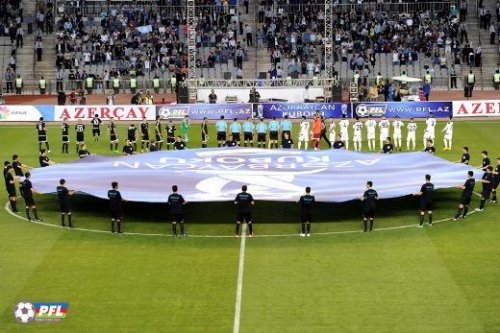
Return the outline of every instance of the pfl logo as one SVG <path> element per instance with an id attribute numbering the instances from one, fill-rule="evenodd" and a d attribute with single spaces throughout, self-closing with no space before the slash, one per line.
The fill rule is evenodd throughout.
<path id="1" fill-rule="evenodd" d="M 33 303 L 24 301 L 18 303 L 15 308 L 14 315 L 17 320 L 21 323 L 28 323 L 32 321 L 59 321 L 65 318 L 67 314 L 68 310 L 68 303 L 39 303 L 41 302 Z"/>
<path id="2" fill-rule="evenodd" d="M 165 106 L 161 108 L 159 112 L 159 116 L 163 119 L 183 119 L 185 115 L 188 115 L 188 108 L 186 107 L 167 107 Z"/>
<path id="3" fill-rule="evenodd" d="M 361 104 L 356 106 L 356 115 L 360 117 L 367 117 L 371 115 L 375 117 L 380 117 L 384 115 L 386 110 L 386 105 L 384 104 L 373 104 L 369 105 L 365 104 Z"/>

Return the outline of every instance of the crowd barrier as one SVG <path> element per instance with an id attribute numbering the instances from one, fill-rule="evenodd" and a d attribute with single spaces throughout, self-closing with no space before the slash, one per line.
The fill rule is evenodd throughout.
<path id="1" fill-rule="evenodd" d="M 299 119 L 304 116 L 310 120 L 317 111 L 325 118 L 341 118 L 344 114 L 346 118 L 366 118 L 370 116 L 377 118 L 384 116 L 388 118 L 393 118 L 397 116 L 403 119 L 416 118 L 425 118 L 432 114 L 435 118 L 460 117 L 483 117 L 500 116 L 500 100 L 478 100 L 474 101 L 441 101 L 419 102 L 375 102 L 353 103 L 288 103 L 224 104 L 181 104 L 159 105 L 67 105 L 63 106 L 47 105 L 0 105 L 0 122 L 10 122 L 38 121 L 41 116 L 46 122 L 55 121 L 60 121 L 66 118 L 70 121 L 83 120 L 88 121 L 97 114 L 101 119 L 106 120 L 113 118 L 117 120 L 134 121 L 139 121 L 145 118 L 150 121 L 157 118 L 179 120 L 187 115 L 193 120 L 201 120 L 205 118 L 209 120 L 218 120 L 222 115 L 226 119 L 232 119 L 263 118 L 267 119 L 288 117 L 292 119 Z"/>

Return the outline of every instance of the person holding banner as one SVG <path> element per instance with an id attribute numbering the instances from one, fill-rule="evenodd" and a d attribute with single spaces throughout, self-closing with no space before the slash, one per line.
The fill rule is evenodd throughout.
<path id="1" fill-rule="evenodd" d="M 447 122 L 447 123 L 441 132 L 444 132 L 444 140 L 443 138 L 444 144 L 444 149 L 442 150 L 451 150 L 452 146 L 453 133 L 453 129 L 454 123 L 453 125 L 452 117 L 450 116 Z"/>
<path id="2" fill-rule="evenodd" d="M 372 118 L 372 115 L 370 114 L 367 121 L 365 122 L 365 126 L 367 129 L 367 138 L 369 151 L 375 151 L 376 142 L 375 135 L 377 124 L 376 120 Z"/>
<path id="3" fill-rule="evenodd" d="M 384 115 L 381 120 L 378 125 L 379 125 L 380 129 L 380 138 L 379 136 L 380 144 L 380 149 L 383 149 L 383 146 L 386 139 L 389 135 L 390 124 L 389 119 L 388 121 Z"/>
<path id="4" fill-rule="evenodd" d="M 494 171 L 494 178 L 492 192 L 492 198 L 491 203 L 497 203 L 497 189 L 500 183 L 500 157 L 497 158 L 497 163 L 496 167 Z"/>
<path id="5" fill-rule="evenodd" d="M 412 145 L 412 150 L 415 150 L 416 148 L 416 135 L 417 127 L 418 127 L 415 121 L 414 122 L 414 118 L 410 118 L 410 122 L 407 125 L 407 149 L 409 152 L 410 148 L 410 142 Z"/>
<path id="6" fill-rule="evenodd" d="M 373 227 L 375 214 L 376 210 L 376 200 L 380 200 L 378 194 L 373 188 L 373 181 L 368 181 L 366 185 L 366 190 L 363 195 L 360 199 L 363 203 L 363 208 L 362 213 L 364 228 L 364 232 L 372 231 Z M 369 225 L 367 224 L 369 220 Z"/>
<path id="7" fill-rule="evenodd" d="M 486 169 L 480 181 L 482 184 L 483 189 L 482 190 L 481 195 L 481 199 L 479 208 L 477 208 L 474 210 L 479 212 L 484 210 L 484 207 L 486 202 L 489 198 L 493 188 L 494 176 L 493 172 L 493 168 L 490 164 Z"/>
<path id="8" fill-rule="evenodd" d="M 279 143 L 278 145 L 279 132 L 280 126 L 274 115 L 271 121 L 270 121 L 268 126 L 269 130 L 269 138 L 268 149 L 272 149 L 273 147 L 278 150 Z"/>
<path id="9" fill-rule="evenodd" d="M 302 116 L 302 119 L 299 126 L 300 127 L 298 141 L 298 149 L 301 149 L 302 141 L 304 144 L 304 149 L 306 150 L 308 149 L 309 135 L 310 127 L 310 123 L 307 121 L 306 116 Z"/>
<path id="10" fill-rule="evenodd" d="M 260 118 L 260 120 L 258 124 L 256 125 L 257 137 L 257 142 L 258 148 L 265 148 L 266 143 L 267 127 L 266 123 L 265 123 L 263 118 Z"/>
<path id="11" fill-rule="evenodd" d="M 399 116 L 396 116 L 396 120 L 393 123 L 393 135 L 395 147 L 398 151 L 401 151 L 401 145 L 402 131 L 403 126 L 404 128 L 404 123 L 400 120 Z"/>
<path id="12" fill-rule="evenodd" d="M 431 175 L 427 174 L 425 177 L 425 183 L 421 187 L 420 191 L 414 194 L 416 196 L 420 196 L 420 216 L 419 227 L 423 227 L 425 215 L 426 211 L 429 219 L 429 226 L 432 226 L 432 198 L 434 190 L 434 186 L 431 182 Z"/>
<path id="13" fill-rule="evenodd" d="M 473 171 L 468 171 L 468 178 L 464 184 L 458 187 L 463 190 L 458 210 L 453 219 L 454 222 L 460 218 L 464 219 L 467 215 L 468 210 L 470 203 L 472 199 L 473 191 L 475 186 L 475 182 L 474 175 Z"/>

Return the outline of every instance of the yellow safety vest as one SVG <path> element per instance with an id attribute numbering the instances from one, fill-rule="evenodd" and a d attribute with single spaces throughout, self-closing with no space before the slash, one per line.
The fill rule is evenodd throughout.
<path id="1" fill-rule="evenodd" d="M 14 81 L 16 82 L 16 87 L 18 88 L 22 88 L 23 84 L 23 82 L 22 78 L 18 78 Z"/>
<path id="2" fill-rule="evenodd" d="M 87 77 L 86 80 L 86 87 L 89 88 L 93 88 L 93 78 L 91 77 Z"/>
<path id="3" fill-rule="evenodd" d="M 499 83 L 500 81 L 500 73 L 496 73 L 492 76 L 494 77 L 494 81 L 495 83 Z"/>
<path id="4" fill-rule="evenodd" d="M 474 82 L 475 75 L 473 74 L 468 74 L 468 80 L 467 80 L 469 84 L 475 83 Z"/>
<path id="5" fill-rule="evenodd" d="M 318 86 L 319 84 L 319 78 L 317 76 L 313 76 L 313 84 L 314 86 Z"/>
<path id="6" fill-rule="evenodd" d="M 292 86 L 292 80 L 291 76 L 287 76 L 286 81 L 287 86 Z"/>
<path id="7" fill-rule="evenodd" d="M 432 79 L 432 75 L 428 73 L 429 74 L 425 74 L 424 76 L 425 82 L 430 83 L 431 83 Z"/>
<path id="8" fill-rule="evenodd" d="M 376 78 L 376 85 L 380 85 L 382 81 L 383 78 L 381 78 L 383 77 L 378 75 Z"/>
<path id="9" fill-rule="evenodd" d="M 170 82 L 172 86 L 175 86 L 176 84 L 176 77 L 174 76 L 170 78 Z"/>
<path id="10" fill-rule="evenodd" d="M 129 71 L 129 75 L 132 76 L 136 76 L 136 70 L 133 69 Z"/>
<path id="11" fill-rule="evenodd" d="M 356 83 L 360 82 L 359 81 L 360 75 L 357 73 L 353 75 L 353 81 Z"/>
<path id="12" fill-rule="evenodd" d="M 158 78 L 154 78 L 156 79 L 153 79 L 153 87 L 155 88 L 159 88 L 160 86 L 160 80 Z"/>
<path id="13" fill-rule="evenodd" d="M 46 81 L 42 79 L 39 81 L 39 85 L 40 89 L 45 89 L 46 87 Z"/>
<path id="14" fill-rule="evenodd" d="M 120 84 L 119 79 L 115 78 L 114 80 L 113 78 L 113 87 L 115 88 L 119 88 L 120 86 Z"/>
<path id="15" fill-rule="evenodd" d="M 132 88 L 136 88 L 137 86 L 137 79 L 133 78 L 131 78 L 130 81 L 130 87 Z"/>

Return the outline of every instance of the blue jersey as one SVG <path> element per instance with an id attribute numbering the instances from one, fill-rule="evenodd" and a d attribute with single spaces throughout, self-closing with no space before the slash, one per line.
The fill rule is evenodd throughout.
<path id="1" fill-rule="evenodd" d="M 270 120 L 268 127 L 269 125 L 269 131 L 271 132 L 275 132 L 279 131 L 280 126 L 278 122 L 274 120 L 272 120 L 271 122 Z"/>
<path id="2" fill-rule="evenodd" d="M 237 122 L 235 122 L 231 124 L 230 127 L 232 133 L 240 133 L 241 129 L 241 125 Z"/>
<path id="3" fill-rule="evenodd" d="M 226 132 L 227 130 L 227 124 L 224 120 L 220 120 L 216 122 L 216 126 L 217 132 Z"/>
<path id="4" fill-rule="evenodd" d="M 243 125 L 243 131 L 246 133 L 252 133 L 254 129 L 254 125 L 250 122 L 245 122 Z"/>
<path id="5" fill-rule="evenodd" d="M 292 124 L 290 120 L 286 119 L 281 122 L 281 129 L 284 131 L 291 131 L 292 129 Z"/>
<path id="6" fill-rule="evenodd" d="M 259 122 L 256 127 L 257 133 L 266 133 L 267 131 L 267 125 L 263 122 Z"/>

